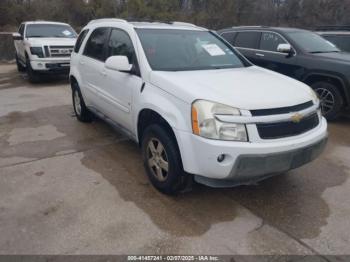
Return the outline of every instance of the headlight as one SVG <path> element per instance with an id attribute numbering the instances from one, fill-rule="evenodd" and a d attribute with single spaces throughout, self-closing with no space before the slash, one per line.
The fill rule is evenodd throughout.
<path id="1" fill-rule="evenodd" d="M 44 57 L 43 48 L 41 47 L 31 47 L 30 50 L 32 55 L 36 55 L 40 58 L 43 58 Z"/>
<path id="2" fill-rule="evenodd" d="M 194 134 L 205 138 L 218 140 L 233 141 L 240 141 L 247 142 L 248 138 L 245 125 L 241 124 L 229 123 L 222 122 L 217 119 L 215 115 L 241 115 L 240 111 L 235 108 L 221 104 L 203 100 L 198 100 L 193 103 L 192 108 L 192 126 Z"/>

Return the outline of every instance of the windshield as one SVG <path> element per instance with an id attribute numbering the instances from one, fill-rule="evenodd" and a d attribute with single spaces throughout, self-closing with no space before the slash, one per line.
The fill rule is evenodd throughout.
<path id="1" fill-rule="evenodd" d="M 172 29 L 136 29 L 149 63 L 153 70 L 160 71 L 176 71 L 199 70 L 222 69 L 231 68 L 245 67 L 245 62 L 238 57 L 232 47 L 225 43 L 213 34 L 207 31 L 178 30 Z"/>
<path id="2" fill-rule="evenodd" d="M 296 32 L 292 32 L 288 33 L 289 37 L 305 51 L 311 53 L 323 53 L 338 52 L 340 51 L 335 45 L 328 41 L 323 38 L 317 34 L 311 32 L 305 31 L 298 31 Z"/>
<path id="3" fill-rule="evenodd" d="M 350 52 L 350 35 L 328 35 L 323 37 L 327 39 L 327 40 L 333 43 L 341 50 L 346 52 Z"/>
<path id="4" fill-rule="evenodd" d="M 27 26 L 26 31 L 26 37 L 28 38 L 41 37 L 49 37 L 68 38 L 76 38 L 77 36 L 76 32 L 69 26 L 65 25 L 47 24 L 31 24 Z"/>

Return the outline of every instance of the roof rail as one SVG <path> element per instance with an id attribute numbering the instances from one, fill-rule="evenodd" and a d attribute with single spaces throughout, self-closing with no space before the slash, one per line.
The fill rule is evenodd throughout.
<path id="1" fill-rule="evenodd" d="M 88 23 L 89 25 L 92 24 L 100 22 L 118 22 L 129 23 L 126 20 L 117 18 L 101 18 L 103 19 L 98 19 L 92 20 Z"/>
<path id="2" fill-rule="evenodd" d="M 184 22 L 178 21 L 161 20 L 145 19 L 137 19 L 131 18 L 126 20 L 129 22 L 133 22 L 137 23 L 138 22 L 143 23 L 141 22 L 150 23 L 160 23 L 176 25 L 181 26 L 188 26 L 197 27 L 197 26 L 191 23 Z"/>
<path id="3" fill-rule="evenodd" d="M 144 18 L 146 19 L 130 18 L 129 18 L 125 21 L 132 23 L 160 23 L 171 24 L 171 22 L 169 21 L 156 20 L 150 19 Z"/>
<path id="4" fill-rule="evenodd" d="M 174 21 L 172 22 L 171 23 L 171 24 L 179 26 L 185 26 L 198 27 L 194 24 L 186 22 Z"/>
<path id="5" fill-rule="evenodd" d="M 246 25 L 242 25 L 238 26 L 234 26 L 231 28 L 238 28 L 242 27 L 247 28 L 270 28 L 270 26 L 260 25 L 252 25 L 244 26 Z"/>

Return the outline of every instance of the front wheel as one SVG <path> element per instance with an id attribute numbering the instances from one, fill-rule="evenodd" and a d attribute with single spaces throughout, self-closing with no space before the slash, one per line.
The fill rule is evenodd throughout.
<path id="1" fill-rule="evenodd" d="M 150 180 L 154 187 L 164 194 L 173 195 L 183 191 L 186 187 L 189 177 L 183 170 L 181 158 L 177 144 L 164 128 L 158 125 L 152 125 L 146 129 L 142 139 L 142 150 L 145 169 Z"/>
<path id="2" fill-rule="evenodd" d="M 25 72 L 26 68 L 20 63 L 17 53 L 16 53 L 15 57 L 16 59 L 16 63 L 18 72 Z"/>
<path id="3" fill-rule="evenodd" d="M 26 63 L 26 69 L 29 80 L 32 83 L 38 83 L 39 81 L 39 76 L 37 72 L 36 72 L 32 69 L 30 61 L 28 57 L 27 56 Z"/>
<path id="4" fill-rule="evenodd" d="M 321 101 L 321 107 L 322 113 L 325 117 L 326 119 L 331 121 L 337 119 L 337 118 L 340 114 L 342 110 L 344 102 L 344 100 L 341 94 L 336 86 L 331 83 L 325 82 L 320 82 L 313 84 L 312 87 L 318 95 Z"/>

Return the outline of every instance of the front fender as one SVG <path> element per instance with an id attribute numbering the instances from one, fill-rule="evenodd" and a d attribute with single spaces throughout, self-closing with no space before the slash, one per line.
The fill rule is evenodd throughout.
<path id="1" fill-rule="evenodd" d="M 139 105 L 135 109 L 135 114 L 134 125 L 136 132 L 140 113 L 145 109 L 148 109 L 154 111 L 159 114 L 162 118 L 166 120 L 171 127 L 175 130 L 184 131 L 191 131 L 191 105 L 172 95 L 161 89 L 150 84 L 146 84 L 143 92 L 139 94 L 139 101 L 135 101 L 135 105 Z"/>

